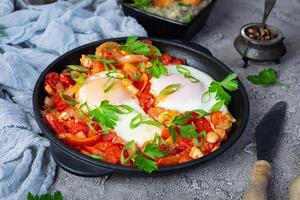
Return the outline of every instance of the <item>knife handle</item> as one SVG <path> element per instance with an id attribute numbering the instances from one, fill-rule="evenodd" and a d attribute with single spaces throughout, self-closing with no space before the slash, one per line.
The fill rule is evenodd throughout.
<path id="1" fill-rule="evenodd" d="M 267 194 L 266 192 L 270 176 L 271 176 L 271 167 L 270 163 L 264 160 L 260 160 L 255 162 L 250 179 L 250 182 L 248 187 L 244 195 L 243 200 L 267 200 Z"/>
<path id="2" fill-rule="evenodd" d="M 300 173 L 293 181 L 290 186 L 289 190 L 290 200 L 299 200 L 300 198 Z"/>

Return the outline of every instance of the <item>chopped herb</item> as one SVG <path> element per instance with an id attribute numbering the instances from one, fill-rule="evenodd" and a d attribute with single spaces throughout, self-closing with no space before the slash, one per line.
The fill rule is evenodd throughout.
<path id="1" fill-rule="evenodd" d="M 144 154 L 148 156 L 153 159 L 154 159 L 160 158 L 166 156 L 166 152 L 161 151 L 158 145 L 153 143 L 148 143 L 145 148 L 144 150 Z"/>
<path id="2" fill-rule="evenodd" d="M 124 147 L 123 147 L 120 158 L 121 164 L 125 164 L 131 160 L 134 156 L 135 155 L 137 150 L 136 145 L 137 144 L 133 141 L 128 142 Z M 126 151 L 127 151 L 129 155 L 128 156 L 125 160 L 124 153 Z"/>
<path id="3" fill-rule="evenodd" d="M 191 138 L 198 137 L 199 135 L 197 131 L 196 130 L 195 126 L 192 124 L 186 124 L 188 125 L 183 125 L 177 126 L 180 132 L 182 137 L 187 138 Z"/>
<path id="4" fill-rule="evenodd" d="M 136 156 L 134 160 L 134 161 L 136 165 L 139 169 L 148 172 L 146 173 L 151 173 L 155 170 L 159 168 L 158 167 L 156 163 L 152 160 L 145 157 L 143 155 L 140 151 L 137 151 Z"/>
<path id="5" fill-rule="evenodd" d="M 53 195 L 49 194 L 37 195 L 33 195 L 33 194 L 29 192 L 27 195 L 27 200 L 63 200 L 63 196 L 62 196 L 61 192 L 57 191 L 59 192 L 55 192 Z"/>
<path id="6" fill-rule="evenodd" d="M 61 93 L 60 92 L 60 96 L 62 100 L 66 103 L 70 105 L 76 105 L 80 103 L 78 102 L 73 98 L 68 95 Z"/>
<path id="7" fill-rule="evenodd" d="M 133 2 L 132 6 L 142 9 L 145 9 L 150 5 L 151 1 L 152 0 L 133 0 L 134 4 Z"/>
<path id="8" fill-rule="evenodd" d="M 181 21 L 185 23 L 189 23 L 193 18 L 194 15 L 191 13 L 187 13 L 186 15 L 181 18 Z"/>
<path id="9" fill-rule="evenodd" d="M 160 135 L 156 133 L 155 135 L 152 143 L 157 145 L 161 145 L 162 144 L 167 145 L 165 141 Z"/>
<path id="10" fill-rule="evenodd" d="M 87 72 L 90 71 L 86 68 L 79 65 L 68 65 L 67 67 L 74 70 L 81 72 Z"/>
<path id="11" fill-rule="evenodd" d="M 109 72 L 105 75 L 108 77 L 118 79 L 122 79 L 126 78 L 126 75 L 124 73 L 117 71 L 113 71 Z"/>
<path id="12" fill-rule="evenodd" d="M 110 104 L 109 101 L 105 100 L 103 101 L 102 101 L 100 106 L 97 107 L 92 110 L 89 110 L 88 115 L 96 122 L 100 124 L 104 132 L 107 133 L 109 132 L 109 129 L 114 129 L 115 125 L 116 127 L 116 122 L 118 119 L 118 118 L 117 114 L 126 114 L 132 111 L 133 109 L 132 110 L 131 106 L 129 110 L 129 106 L 125 105 L 115 106 Z M 128 112 L 124 113 L 120 108 L 128 110 Z"/>
<path id="13" fill-rule="evenodd" d="M 80 72 L 76 71 L 71 71 L 70 73 L 71 77 L 75 82 L 79 84 L 83 84 L 85 82 L 85 78 L 84 77 Z"/>
<path id="14" fill-rule="evenodd" d="M 216 112 L 220 110 L 224 104 L 226 102 L 223 100 L 221 100 L 219 101 L 213 105 L 211 109 L 210 108 L 211 112 Z"/>
<path id="15" fill-rule="evenodd" d="M 103 156 L 96 154 L 89 154 L 91 155 L 87 155 L 95 159 L 97 159 L 102 160 L 103 158 Z"/>
<path id="16" fill-rule="evenodd" d="M 151 74 L 156 78 L 160 78 L 160 76 L 165 75 L 167 75 L 168 71 L 166 67 L 165 67 L 163 63 L 156 59 L 157 60 L 153 60 L 152 65 L 151 67 L 147 68 L 147 72 Z"/>
<path id="17" fill-rule="evenodd" d="M 214 81 L 210 84 L 208 91 L 203 94 L 202 99 L 201 101 L 204 102 L 204 100 L 208 95 L 208 100 L 211 93 L 215 93 L 215 98 L 218 100 L 224 100 L 224 104 L 227 105 L 229 104 L 231 100 L 231 96 L 226 92 L 226 90 L 230 91 L 234 91 L 238 89 L 238 81 L 236 80 L 237 76 L 235 73 L 230 73 L 222 82 Z"/>
<path id="18" fill-rule="evenodd" d="M 283 83 L 278 80 L 277 79 L 277 73 L 275 69 L 271 68 L 268 68 L 261 71 L 260 71 L 258 75 L 251 75 L 247 76 L 247 79 L 251 82 L 256 85 L 263 85 L 265 86 L 275 84 L 277 83 L 284 86 L 288 87 L 288 85 Z"/>
<path id="19" fill-rule="evenodd" d="M 162 124 L 162 123 L 154 121 L 149 120 L 145 121 L 143 121 L 143 118 L 141 113 L 137 114 L 134 118 L 133 117 L 130 123 L 130 128 L 132 129 L 136 128 L 140 125 L 142 124 L 146 124 L 154 126 L 161 126 Z"/>
<path id="20" fill-rule="evenodd" d="M 121 45 L 121 49 L 126 52 L 131 53 L 139 54 L 149 56 L 151 55 L 151 50 L 148 46 L 148 45 L 144 43 L 137 39 L 139 38 L 135 36 L 129 36 L 126 41 L 126 43 Z M 140 1 L 142 0 L 137 0 Z"/>
<path id="21" fill-rule="evenodd" d="M 207 136 L 206 131 L 201 131 L 199 136 L 197 138 L 193 138 L 194 142 L 196 146 L 196 147 L 200 147 L 206 140 L 206 134 Z M 198 138 L 200 137 L 204 138 L 203 139 L 199 144 Z"/>

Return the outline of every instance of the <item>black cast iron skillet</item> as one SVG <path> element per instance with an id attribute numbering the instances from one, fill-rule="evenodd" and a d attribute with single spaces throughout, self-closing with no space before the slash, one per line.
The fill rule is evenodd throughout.
<path id="1" fill-rule="evenodd" d="M 47 67 L 42 73 L 36 83 L 33 94 L 33 108 L 36 119 L 41 129 L 45 135 L 51 142 L 51 151 L 54 159 L 62 168 L 71 173 L 82 176 L 92 176 L 92 177 L 105 175 L 113 173 L 118 173 L 126 175 L 148 175 L 134 167 L 128 167 L 100 161 L 80 153 L 69 147 L 57 138 L 51 129 L 45 123 L 40 112 L 42 108 L 46 93 L 44 89 L 44 79 L 47 73 L 54 71 L 59 73 L 64 69 L 66 65 L 73 64 L 80 64 L 80 58 L 82 54 L 94 54 L 96 47 L 107 41 L 123 42 L 126 38 L 114 38 L 116 39 L 103 40 L 84 45 L 68 52 L 58 58 Z M 215 58 L 212 55 L 206 48 L 189 42 L 162 40 L 164 39 L 148 38 L 163 52 L 167 52 L 174 56 L 186 59 L 188 64 L 207 73 L 217 80 L 222 80 L 231 70 Z M 232 93 L 232 100 L 229 109 L 232 114 L 237 120 L 233 125 L 229 138 L 219 149 L 208 155 L 196 160 L 176 165 L 164 167 L 161 167 L 156 171 L 150 175 L 159 175 L 168 174 L 180 170 L 194 167 L 209 160 L 218 156 L 234 144 L 242 134 L 247 124 L 249 111 L 249 103 L 246 91 L 241 82 L 239 80 L 239 90 Z"/>

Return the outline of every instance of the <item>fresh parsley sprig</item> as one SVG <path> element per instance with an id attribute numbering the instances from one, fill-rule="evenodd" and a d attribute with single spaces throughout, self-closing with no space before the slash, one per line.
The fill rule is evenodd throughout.
<path id="1" fill-rule="evenodd" d="M 148 143 L 150 144 L 147 144 L 144 150 L 144 154 L 153 159 L 155 159 L 163 157 L 167 155 L 167 153 L 160 150 L 159 146 L 157 144 L 153 143 Z"/>
<path id="2" fill-rule="evenodd" d="M 27 195 L 27 200 L 63 200 L 63 196 L 62 196 L 61 192 L 58 191 L 53 194 L 54 195 L 49 194 L 37 195 L 33 195 L 33 194 L 29 192 Z"/>
<path id="3" fill-rule="evenodd" d="M 93 109 L 91 109 L 86 105 L 88 104 L 84 105 L 87 107 L 88 111 L 88 115 L 96 122 L 100 124 L 105 134 L 109 132 L 109 129 L 114 129 L 116 125 L 116 121 L 118 120 L 118 114 L 127 114 L 133 111 L 133 108 L 127 105 L 118 105 L 120 106 L 111 105 L 108 100 L 105 100 L 101 102 L 100 106 L 97 107 Z"/>
<path id="4" fill-rule="evenodd" d="M 252 83 L 256 85 L 261 85 L 266 86 L 274 84 L 277 84 L 275 83 L 282 85 L 286 87 L 289 87 L 289 85 L 281 82 L 277 79 L 277 71 L 275 69 L 271 68 L 267 68 L 259 72 L 259 74 L 255 75 L 251 75 L 247 76 L 247 79 Z"/>
<path id="5" fill-rule="evenodd" d="M 149 56 L 151 55 L 151 50 L 148 45 L 144 43 L 137 39 L 139 38 L 135 36 L 129 36 L 126 41 L 125 44 L 122 44 L 121 47 L 122 50 L 128 52 L 128 53 L 132 53 L 144 55 Z"/>
<path id="6" fill-rule="evenodd" d="M 220 101 L 224 101 L 224 104 L 227 105 L 229 104 L 231 100 L 231 96 L 226 92 L 229 91 L 234 91 L 238 89 L 238 82 L 236 78 L 237 78 L 237 74 L 233 73 L 229 73 L 224 80 L 220 82 L 218 81 L 213 81 L 210 85 L 207 92 L 205 92 L 203 96 L 201 101 L 204 102 L 204 99 L 207 99 L 207 96 L 210 96 L 210 94 L 215 93 L 215 98 Z M 209 97 L 208 98 L 209 100 Z"/>
<path id="7" fill-rule="evenodd" d="M 148 73 L 152 74 L 155 78 L 159 78 L 163 75 L 167 75 L 168 71 L 167 69 L 162 62 L 161 62 L 157 59 L 156 59 L 152 61 L 152 66 L 148 68 L 147 69 L 147 73 Z"/>
<path id="8" fill-rule="evenodd" d="M 152 160 L 145 157 L 142 153 L 143 152 L 137 151 L 136 156 L 134 159 L 134 162 L 139 169 L 147 172 L 148 173 L 152 173 L 153 171 L 158 169 L 158 167 L 155 161 Z"/>
<path id="9" fill-rule="evenodd" d="M 191 119 L 192 117 L 191 113 L 187 113 L 183 115 L 176 116 L 170 124 L 169 129 L 168 127 L 169 132 L 171 135 L 174 142 L 177 140 L 178 136 L 178 134 L 176 130 L 177 128 L 180 132 L 182 137 L 189 138 L 199 137 L 199 133 L 196 131 L 196 127 L 192 124 L 186 124 L 187 120 Z"/>

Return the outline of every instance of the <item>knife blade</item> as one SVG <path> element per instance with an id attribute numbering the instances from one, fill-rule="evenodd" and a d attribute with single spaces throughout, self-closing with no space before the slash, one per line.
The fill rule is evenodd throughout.
<path id="1" fill-rule="evenodd" d="M 254 165 L 250 178 L 250 183 L 244 195 L 243 200 L 267 200 L 267 194 L 266 192 L 270 176 L 271 176 L 271 166 L 269 162 L 271 161 L 273 154 L 273 150 L 277 140 L 279 136 L 285 120 L 285 116 L 287 103 L 282 101 L 274 105 L 267 113 L 262 119 L 258 125 L 255 130 L 255 135 L 257 146 L 257 160 Z"/>
<path id="2" fill-rule="evenodd" d="M 262 119 L 257 126 L 255 131 L 255 135 L 257 148 L 257 160 L 265 160 L 269 162 L 271 161 L 274 147 L 278 138 L 285 120 L 285 116 L 287 104 L 286 103 L 281 101 L 273 106 L 268 112 Z"/>

